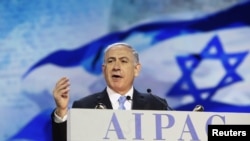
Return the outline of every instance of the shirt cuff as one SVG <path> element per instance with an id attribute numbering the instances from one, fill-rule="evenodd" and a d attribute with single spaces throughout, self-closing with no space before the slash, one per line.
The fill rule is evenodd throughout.
<path id="1" fill-rule="evenodd" d="M 67 119 L 67 114 L 62 118 L 55 113 L 57 112 L 54 112 L 54 121 L 57 123 L 61 123 L 66 121 Z"/>

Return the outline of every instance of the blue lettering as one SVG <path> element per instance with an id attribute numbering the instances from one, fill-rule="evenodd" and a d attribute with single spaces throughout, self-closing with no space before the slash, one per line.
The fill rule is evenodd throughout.
<path id="1" fill-rule="evenodd" d="M 206 133 L 208 133 L 208 125 L 212 124 L 213 123 L 213 119 L 217 117 L 221 119 L 223 121 L 221 122 L 225 124 L 225 116 L 217 115 L 213 115 L 209 117 L 206 123 L 205 129 L 206 127 L 205 131 L 206 129 Z"/>
<path id="2" fill-rule="evenodd" d="M 125 138 L 122 131 L 118 121 L 115 113 L 113 113 L 111 120 L 109 124 L 109 126 L 106 133 L 105 137 L 102 139 L 109 139 L 108 134 L 110 131 L 115 131 L 117 135 L 118 139 L 125 139 Z M 114 129 L 111 128 L 111 124 L 113 124 Z"/>
<path id="3" fill-rule="evenodd" d="M 181 141 L 185 140 L 182 138 L 184 133 L 190 133 L 192 137 L 192 141 L 197 141 L 201 140 L 199 139 L 194 127 L 190 117 L 188 114 L 185 122 L 184 125 L 181 135 L 181 137 L 177 140 Z M 187 125 L 188 130 L 186 131 L 185 132 L 185 128 Z"/>
<path id="4" fill-rule="evenodd" d="M 173 126 L 175 122 L 174 117 L 172 115 L 166 114 L 152 114 L 155 115 L 156 134 L 156 138 L 153 140 L 166 140 L 162 138 L 162 129 L 165 128 L 169 128 Z M 164 116 L 168 117 L 168 126 L 167 124 L 164 128 L 162 125 L 162 116 Z"/>
<path id="5" fill-rule="evenodd" d="M 142 133 L 141 128 L 141 115 L 143 115 L 143 113 L 133 113 L 135 116 L 135 138 L 133 139 L 138 140 L 144 140 L 142 137 L 141 131 Z"/>

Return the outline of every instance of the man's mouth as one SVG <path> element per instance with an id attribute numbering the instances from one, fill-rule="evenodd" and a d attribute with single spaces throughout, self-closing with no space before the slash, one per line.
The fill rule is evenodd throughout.
<path id="1" fill-rule="evenodd" d="M 123 78 L 119 75 L 112 75 L 112 78 Z"/>

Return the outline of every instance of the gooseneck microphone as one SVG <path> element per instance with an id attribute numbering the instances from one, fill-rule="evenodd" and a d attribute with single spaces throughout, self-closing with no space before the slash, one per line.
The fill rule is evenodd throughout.
<path id="1" fill-rule="evenodd" d="M 147 90 L 147 93 L 153 97 L 154 98 L 165 106 L 166 110 L 170 110 L 173 111 L 173 109 L 168 105 L 167 101 L 159 98 L 159 97 L 152 94 L 152 91 L 149 87 Z"/>
<path id="2" fill-rule="evenodd" d="M 100 102 L 101 101 L 101 97 L 99 96 L 98 95 L 97 100 L 98 101 L 95 107 L 95 109 L 107 109 L 106 105 Z"/>
<path id="3" fill-rule="evenodd" d="M 105 105 L 102 103 L 97 103 L 97 106 L 96 104 L 95 109 L 107 109 Z"/>
<path id="4" fill-rule="evenodd" d="M 198 112 L 203 112 L 204 111 L 204 107 L 201 105 L 196 105 L 194 109 L 193 110 L 193 111 Z"/>
<path id="5" fill-rule="evenodd" d="M 126 100 L 131 101 L 132 101 L 132 100 L 131 96 L 126 96 Z"/>

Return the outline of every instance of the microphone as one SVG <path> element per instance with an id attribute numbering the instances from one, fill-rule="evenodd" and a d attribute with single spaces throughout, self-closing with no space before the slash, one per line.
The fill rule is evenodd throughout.
<path id="1" fill-rule="evenodd" d="M 105 105 L 102 103 L 98 103 L 95 107 L 95 109 L 107 109 Z"/>
<path id="2" fill-rule="evenodd" d="M 107 109 L 106 105 L 100 102 L 101 100 L 101 96 L 98 96 L 97 98 L 97 102 L 98 100 L 96 107 L 95 105 L 95 109 Z"/>
<path id="3" fill-rule="evenodd" d="M 131 96 L 126 96 L 126 100 L 131 101 L 132 101 L 132 100 Z"/>
<path id="4" fill-rule="evenodd" d="M 151 89 L 148 88 L 147 91 L 150 95 L 154 95 L 151 93 Z"/>
<path id="5" fill-rule="evenodd" d="M 196 105 L 194 109 L 193 110 L 193 111 L 198 112 L 203 112 L 204 111 L 204 107 L 201 105 Z"/>
<path id="6" fill-rule="evenodd" d="M 165 102 L 163 99 L 161 99 L 158 97 L 152 94 L 152 92 L 150 88 L 148 88 L 147 91 L 148 95 L 149 94 L 158 101 L 163 104 L 166 108 L 166 110 L 171 110 L 172 111 L 174 110 L 170 107 L 169 106 L 166 100 Z"/>

